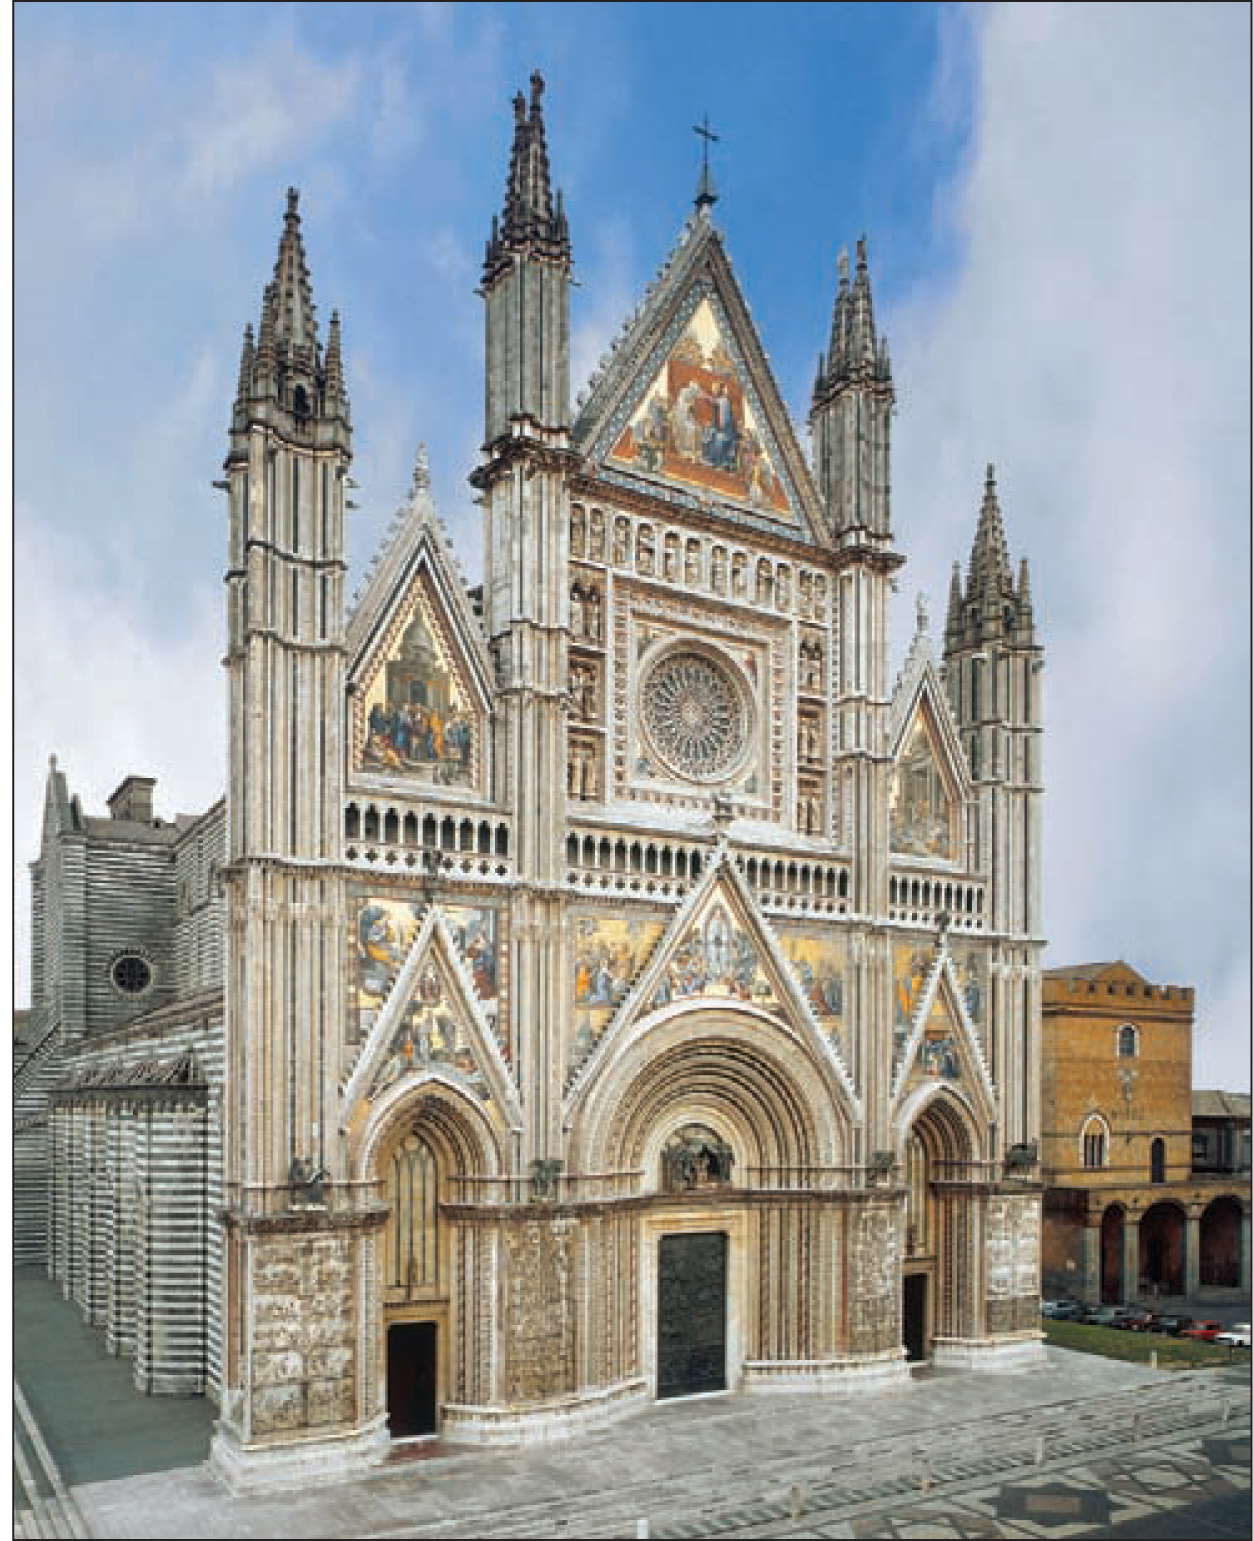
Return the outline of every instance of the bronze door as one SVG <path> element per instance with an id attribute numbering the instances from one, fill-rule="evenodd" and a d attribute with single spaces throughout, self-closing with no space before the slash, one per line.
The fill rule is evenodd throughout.
<path id="1" fill-rule="evenodd" d="M 387 1338 L 387 1361 L 388 1421 L 392 1439 L 437 1433 L 437 1353 L 438 1331 L 435 1322 L 395 1324 L 389 1328 Z"/>
<path id="2" fill-rule="evenodd" d="M 658 1399 L 726 1389 L 726 1341 L 727 1235 L 721 1232 L 663 1236 L 659 1244 L 657 1327 L 658 1336 L 657 1393 Z"/>

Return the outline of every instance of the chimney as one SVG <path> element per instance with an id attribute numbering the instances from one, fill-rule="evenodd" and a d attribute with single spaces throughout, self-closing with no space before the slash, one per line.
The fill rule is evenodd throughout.
<path id="1" fill-rule="evenodd" d="M 131 775 L 127 776 L 107 801 L 111 817 L 117 820 L 148 824 L 153 824 L 153 790 L 156 783 L 154 778 Z"/>

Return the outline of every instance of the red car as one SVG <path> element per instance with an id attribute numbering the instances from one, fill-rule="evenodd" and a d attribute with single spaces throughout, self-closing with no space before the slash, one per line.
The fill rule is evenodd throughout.
<path id="1" fill-rule="evenodd" d="M 1222 1323 L 1211 1320 L 1199 1320 L 1178 1335 L 1182 1338 L 1207 1341 L 1213 1341 L 1217 1334 L 1224 1330 Z"/>

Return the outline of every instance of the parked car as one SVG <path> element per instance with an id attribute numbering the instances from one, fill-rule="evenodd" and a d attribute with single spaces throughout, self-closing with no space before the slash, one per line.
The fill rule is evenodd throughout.
<path id="1" fill-rule="evenodd" d="M 1160 1318 L 1158 1313 L 1151 1310 L 1143 1309 L 1135 1312 L 1125 1324 L 1130 1330 L 1141 1332 L 1155 1331 Z"/>
<path id="2" fill-rule="evenodd" d="M 1216 1335 L 1213 1341 L 1217 1343 L 1233 1346 L 1242 1346 L 1247 1348 L 1253 1346 L 1253 1340 L 1250 1323 L 1238 1323 Z"/>
<path id="3" fill-rule="evenodd" d="M 1182 1330 L 1178 1335 L 1183 1338 L 1201 1341 L 1213 1341 L 1219 1332 L 1223 1331 L 1222 1323 L 1214 1320 L 1197 1320 L 1189 1327 Z"/>
<path id="4" fill-rule="evenodd" d="M 1132 1308 L 1124 1306 L 1108 1306 L 1095 1309 L 1084 1318 L 1092 1324 L 1109 1327 L 1123 1327 L 1134 1313 Z"/>
<path id="5" fill-rule="evenodd" d="M 1063 1320 L 1072 1320 L 1081 1317 L 1084 1310 L 1083 1302 L 1064 1298 L 1059 1300 L 1043 1300 L 1041 1304 L 1041 1314 L 1047 1318 Z"/>
<path id="6" fill-rule="evenodd" d="M 1193 1318 L 1187 1315 L 1165 1314 L 1158 1317 L 1157 1325 L 1153 1330 L 1160 1333 L 1170 1335 L 1178 1335 L 1193 1325 Z"/>

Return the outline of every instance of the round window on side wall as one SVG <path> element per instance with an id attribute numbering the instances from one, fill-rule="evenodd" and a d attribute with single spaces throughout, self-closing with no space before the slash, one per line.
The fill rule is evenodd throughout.
<path id="1" fill-rule="evenodd" d="M 118 994 L 129 999 L 137 999 L 149 993 L 155 981 L 155 969 L 150 959 L 140 949 L 124 949 L 114 955 L 108 967 L 108 975 L 111 985 Z"/>

